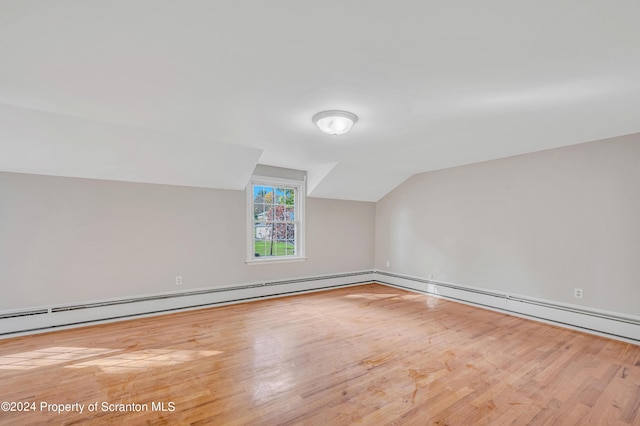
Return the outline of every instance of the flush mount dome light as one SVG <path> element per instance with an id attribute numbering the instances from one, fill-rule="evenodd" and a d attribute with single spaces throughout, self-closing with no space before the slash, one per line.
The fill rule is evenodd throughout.
<path id="1" fill-rule="evenodd" d="M 332 135 L 341 135 L 347 133 L 358 119 L 356 115 L 347 111 L 333 110 L 323 111 L 318 113 L 313 116 L 312 120 L 322 132 Z"/>

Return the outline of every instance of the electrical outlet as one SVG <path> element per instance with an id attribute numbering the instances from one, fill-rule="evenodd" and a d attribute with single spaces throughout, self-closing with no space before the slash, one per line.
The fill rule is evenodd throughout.
<path id="1" fill-rule="evenodd" d="M 387 260 L 386 263 L 386 268 L 390 268 L 391 264 L 391 262 Z"/>
<path id="2" fill-rule="evenodd" d="M 579 288 L 574 288 L 574 296 L 575 298 L 582 299 L 583 297 L 583 289 Z"/>
<path id="3" fill-rule="evenodd" d="M 182 276 L 176 276 L 175 279 L 175 284 L 178 285 L 182 285 L 183 280 Z"/>

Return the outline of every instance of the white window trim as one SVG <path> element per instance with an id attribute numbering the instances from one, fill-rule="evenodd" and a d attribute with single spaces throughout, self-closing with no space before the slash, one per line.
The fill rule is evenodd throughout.
<path id="1" fill-rule="evenodd" d="M 246 263 L 249 265 L 266 264 L 302 261 L 306 260 L 305 253 L 305 214 L 306 182 L 303 180 L 297 180 L 253 175 L 246 188 L 246 209 L 247 235 L 246 242 L 247 256 Z M 296 188 L 297 193 L 295 209 L 295 215 L 298 219 L 298 226 L 296 230 L 296 256 L 274 256 L 255 258 L 253 202 L 253 189 L 254 185 L 277 186 L 284 186 Z"/>

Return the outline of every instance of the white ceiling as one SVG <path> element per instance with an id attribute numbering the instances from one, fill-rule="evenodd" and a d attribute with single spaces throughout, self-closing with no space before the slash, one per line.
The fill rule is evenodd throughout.
<path id="1" fill-rule="evenodd" d="M 640 2 L 632 0 L 532 1 L 389 1 L 339 0 L 312 1 L 205 0 L 0 0 L 0 170 L 32 173 L 237 189 L 244 188 L 256 163 L 308 170 L 310 196 L 377 201 L 411 174 L 637 132 L 640 126 Z M 345 109 L 360 116 L 351 133 L 337 137 L 321 134 L 310 118 L 323 109 Z"/>

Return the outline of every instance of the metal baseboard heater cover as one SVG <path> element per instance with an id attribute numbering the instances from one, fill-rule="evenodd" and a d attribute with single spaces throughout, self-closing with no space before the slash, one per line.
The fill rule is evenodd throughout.
<path id="1" fill-rule="evenodd" d="M 35 309 L 37 310 L 22 311 L 12 312 L 1 314 L 0 315 L 0 320 L 5 319 L 23 317 L 38 315 L 46 314 L 50 313 L 49 309 Z"/>
<path id="2" fill-rule="evenodd" d="M 27 310 L 0 313 L 0 329 L 0 335 L 9 335 L 19 333 L 52 330 L 62 327 L 165 313 L 174 311 L 248 301 L 375 282 L 412 291 L 429 294 L 478 306 L 604 335 L 640 344 L 640 319 L 572 306 L 481 289 L 467 287 L 388 272 L 371 270 L 295 279 L 268 281 L 235 286 L 211 288 L 180 292 L 38 308 Z"/>
<path id="3" fill-rule="evenodd" d="M 288 284 L 292 284 L 341 278 L 361 276 L 367 274 L 373 274 L 373 271 L 358 272 L 330 275 L 298 279 L 274 281 L 227 287 L 222 287 L 182 292 L 178 293 L 170 293 L 151 296 L 145 296 L 133 298 L 119 299 L 109 300 L 100 302 L 60 306 L 51 308 L 52 313 L 94 308 L 101 307 L 144 302 L 203 295 L 225 292 L 243 290 Z"/>
<path id="4" fill-rule="evenodd" d="M 640 319 L 578 307 L 564 305 L 547 301 L 533 299 L 480 289 L 476 289 L 457 285 L 382 271 L 375 271 L 379 283 L 422 293 L 429 294 L 478 306 L 539 320 L 585 331 L 625 340 L 636 344 L 640 343 Z M 609 330 L 589 325 L 593 321 L 600 321 L 600 324 L 609 323 Z M 632 333 L 620 333 L 611 331 L 612 328 L 618 328 L 617 325 Z M 426 289 L 412 287 L 409 283 L 427 284 Z M 443 294 L 433 290 L 437 289 L 446 290 L 451 294 Z M 586 317 L 586 322 L 579 320 Z M 539 312 L 534 310 L 539 308 Z"/>
<path id="5" fill-rule="evenodd" d="M 232 286 L 198 289 L 180 292 L 86 302 L 19 310 L 0 312 L 0 336 L 7 337 L 13 335 L 49 331 L 57 329 L 87 325 L 95 323 L 162 314 L 173 312 L 276 297 L 362 284 L 374 282 L 374 271 L 360 271 L 285 280 L 276 280 Z"/>

